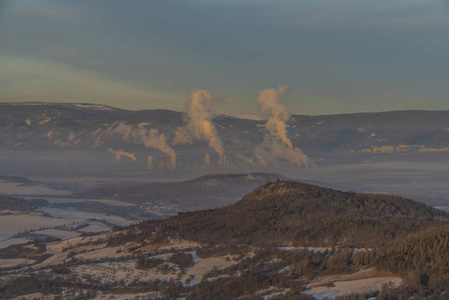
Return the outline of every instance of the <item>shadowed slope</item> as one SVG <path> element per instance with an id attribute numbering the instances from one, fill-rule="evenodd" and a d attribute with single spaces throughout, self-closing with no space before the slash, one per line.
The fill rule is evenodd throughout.
<path id="1" fill-rule="evenodd" d="M 150 232 L 158 227 L 158 236 L 178 236 L 191 240 L 216 243 L 224 242 L 247 243 L 254 245 L 265 245 L 334 246 L 374 247 L 384 245 L 392 239 L 418 231 L 432 225 L 449 223 L 449 215 L 428 206 L 397 196 L 371 194 L 347 193 L 296 182 L 277 182 L 266 184 L 256 189 L 234 205 L 218 209 L 181 214 L 161 222 L 147 221 L 140 226 Z"/>

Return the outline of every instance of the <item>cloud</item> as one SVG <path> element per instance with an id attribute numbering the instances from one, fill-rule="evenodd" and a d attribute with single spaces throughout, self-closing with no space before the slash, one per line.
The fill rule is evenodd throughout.
<path id="1" fill-rule="evenodd" d="M 204 86 L 229 99 L 236 98 L 227 106 L 220 107 L 220 112 L 241 112 L 241 101 L 249 109 L 248 103 L 254 93 L 272 82 L 287 81 L 301 91 L 295 98 L 318 99 L 321 103 L 310 100 L 310 107 L 307 111 L 295 105 L 293 97 L 286 100 L 293 112 L 325 113 L 388 110 L 401 108 L 422 109 L 422 98 L 434 102 L 425 106 L 430 109 L 446 109 L 449 89 L 444 81 L 448 74 L 449 63 L 446 58 L 449 45 L 446 35 L 449 25 L 444 5 L 448 1 L 380 0 L 375 2 L 351 0 L 295 1 L 290 0 L 270 1 L 173 1 L 135 1 L 109 0 L 106 6 L 103 1 L 29 1 L 6 1 L 5 10 L 0 17 L 1 52 L 0 59 L 3 64 L 11 54 L 35 62 L 45 67 L 64 68 L 54 79 L 47 74 L 46 89 L 29 88 L 20 90 L 25 78 L 0 78 L 18 85 L 12 94 L 10 88 L 6 97 L 2 84 L 2 101 L 29 98 L 36 100 L 62 101 L 73 94 L 71 101 L 86 101 L 121 106 L 115 95 L 138 99 L 129 103 L 134 108 L 166 108 L 179 110 L 182 106 L 185 92 L 196 86 Z M 67 78 L 66 70 L 118 86 L 103 88 L 114 92 L 109 93 L 89 88 L 77 78 L 74 82 L 83 86 L 83 92 L 76 90 L 70 80 L 61 81 L 58 77 Z M 32 81 L 42 84 L 36 71 Z M 104 86 L 104 82 L 95 83 Z M 160 101 L 159 94 L 165 101 Z"/>
<path id="2" fill-rule="evenodd" d="M 46 63 L 27 60 L 12 59 L 8 62 L 0 64 L 0 87 L 2 91 L 0 97 L 0 101 L 5 102 L 39 101 L 48 102 L 84 102 L 106 104 L 118 107 L 124 107 L 130 109 L 144 109 L 151 105 L 157 104 L 157 108 L 177 109 L 182 100 L 174 95 L 152 92 L 125 82 L 110 80 L 92 72 L 81 71 L 65 66 L 52 63 Z"/>

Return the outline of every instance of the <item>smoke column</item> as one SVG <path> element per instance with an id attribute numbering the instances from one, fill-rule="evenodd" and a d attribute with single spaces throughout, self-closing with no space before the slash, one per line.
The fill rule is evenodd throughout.
<path id="1" fill-rule="evenodd" d="M 111 131 L 111 133 L 124 134 L 124 139 L 128 139 L 130 136 L 134 139 L 134 143 L 143 144 L 147 147 L 155 148 L 168 155 L 172 157 L 172 158 L 176 156 L 174 149 L 169 146 L 167 142 L 166 138 L 164 134 L 160 134 L 157 129 L 152 129 L 138 128 L 132 127 L 120 122 Z"/>
<path id="2" fill-rule="evenodd" d="M 171 145 L 173 146 L 180 145 L 191 144 L 193 143 L 193 139 L 192 135 L 190 131 L 187 127 L 178 127 L 175 133 L 175 136 L 173 141 Z"/>
<path id="3" fill-rule="evenodd" d="M 187 127 L 192 134 L 197 139 L 203 139 L 208 141 L 209 146 L 215 150 L 220 156 L 223 156 L 224 152 L 222 143 L 217 134 L 214 126 L 212 122 L 212 118 L 211 107 L 212 103 L 216 97 L 206 90 L 195 89 L 190 92 L 190 94 L 187 105 L 187 112 L 188 123 Z"/>
<path id="4" fill-rule="evenodd" d="M 109 148 L 108 151 L 116 155 L 116 158 L 121 156 L 125 156 L 132 159 L 132 160 L 136 161 L 136 158 L 134 154 L 126 152 L 123 150 L 122 149 L 117 151 L 112 149 L 113 148 Z"/>
<path id="5" fill-rule="evenodd" d="M 264 139 L 263 148 L 265 149 L 258 149 L 260 154 L 267 158 L 273 160 L 272 156 L 279 157 L 283 157 L 289 161 L 293 165 L 302 166 L 300 165 L 308 166 L 307 158 L 299 148 L 293 148 L 291 141 L 287 136 L 287 127 L 286 123 L 288 120 L 290 115 L 286 106 L 279 101 L 290 89 L 290 87 L 286 85 L 279 85 L 278 90 L 274 89 L 267 89 L 260 91 L 258 99 L 258 105 L 263 115 L 268 118 L 264 128 L 271 134 Z"/>
<path id="6" fill-rule="evenodd" d="M 143 144 L 147 147 L 155 148 L 166 154 L 170 156 L 175 156 L 175 152 L 173 148 L 172 148 L 167 144 L 165 135 L 159 133 L 157 129 L 135 129 L 131 131 L 130 135 L 133 136 L 136 142 Z"/>
<path id="7" fill-rule="evenodd" d="M 280 98 L 286 94 L 290 89 L 290 87 L 286 85 L 280 85 L 278 90 L 274 89 L 267 89 L 260 91 L 258 99 L 258 104 L 262 114 L 268 118 L 265 128 L 269 131 L 272 136 L 278 138 L 285 144 L 290 148 L 293 148 L 291 142 L 287 136 L 286 123 L 289 119 L 289 115 L 288 108 L 284 104 L 280 103 Z"/>

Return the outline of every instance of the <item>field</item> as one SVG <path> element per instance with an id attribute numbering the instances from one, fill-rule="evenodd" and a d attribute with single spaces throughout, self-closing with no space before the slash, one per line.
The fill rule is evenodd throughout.
<path id="1" fill-rule="evenodd" d="M 0 194 L 11 195 L 36 195 L 34 196 L 41 195 L 53 195 L 58 196 L 69 195 L 71 191 L 63 190 L 57 190 L 48 188 L 42 185 L 26 185 L 19 183 L 14 182 L 0 181 Z"/>
<path id="2" fill-rule="evenodd" d="M 63 240 L 81 235 L 87 233 L 95 233 L 111 231 L 111 226 L 117 225 L 120 226 L 129 224 L 132 222 L 121 217 L 102 213 L 83 211 L 70 207 L 56 208 L 58 207 L 43 207 L 30 213 L 15 213 L 11 215 L 0 215 L 0 249 L 11 245 L 25 243 L 38 236 L 52 236 Z M 60 190 L 52 189 L 40 184 L 26 184 L 12 181 L 0 180 L 0 194 L 15 195 L 23 195 L 25 199 L 32 199 L 38 196 L 47 200 L 50 205 L 61 203 L 83 203 L 85 199 L 74 199 L 61 197 L 71 193 L 66 190 Z M 131 204 L 110 199 L 92 199 L 90 201 L 112 206 L 125 207 Z M 21 234 L 18 238 L 14 236 Z M 30 233 L 28 235 L 24 234 L 26 232 Z M 99 220 L 103 222 L 95 221 Z"/>

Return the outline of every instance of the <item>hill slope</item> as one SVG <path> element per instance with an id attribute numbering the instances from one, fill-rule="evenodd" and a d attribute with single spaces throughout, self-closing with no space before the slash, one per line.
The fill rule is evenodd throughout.
<path id="1" fill-rule="evenodd" d="M 56 299 L 84 291 L 78 298 L 89 299 L 97 297 L 112 299 L 145 297 L 152 298 L 157 294 L 164 299 L 182 298 L 189 299 L 260 299 L 264 298 L 283 299 L 307 299 L 322 298 L 324 293 L 332 299 L 340 295 L 345 299 L 363 299 L 376 296 L 380 299 L 447 299 L 449 273 L 448 269 L 449 214 L 397 196 L 348 193 L 297 182 L 277 181 L 268 183 L 256 189 L 234 205 L 218 209 L 186 213 L 164 220 L 152 220 L 95 236 L 81 236 L 53 243 L 44 240 L 24 245 L 11 246 L 0 251 L 0 258 L 4 267 L 0 271 L 0 298 L 11 299 L 18 296 L 26 298 L 44 298 L 37 292 L 48 294 Z M 313 249 L 272 247 L 281 245 L 309 246 Z M 328 249 L 314 249 L 327 245 Z"/>
<path id="2" fill-rule="evenodd" d="M 445 224 L 449 222 L 449 215 L 428 206 L 397 196 L 369 194 L 347 193 L 296 182 L 278 182 L 268 183 L 257 189 L 232 206 L 211 210 L 180 214 L 164 221 L 146 221 L 141 226 L 148 234 L 158 227 L 158 236 L 178 236 L 190 240 L 217 243 L 221 242 L 246 243 L 253 245 L 284 245 L 341 247 L 345 246 L 366 247 L 375 247 L 383 245 L 392 239 L 404 236 L 436 224 Z"/>
<path id="3" fill-rule="evenodd" d="M 402 239 L 396 240 L 391 245 L 377 252 L 376 266 L 382 269 L 391 271 L 405 277 L 410 276 L 409 280 L 424 285 L 428 285 L 436 289 L 441 289 L 447 286 L 447 281 L 449 278 L 449 226 L 438 226 L 407 236 Z"/>
<path id="4" fill-rule="evenodd" d="M 155 204 L 160 203 L 166 205 L 175 205 L 189 211 L 192 207 L 196 209 L 194 210 L 221 207 L 234 203 L 253 190 L 269 181 L 278 180 L 276 179 L 286 180 L 287 178 L 279 174 L 265 173 L 250 173 L 248 174 L 218 174 L 208 175 L 185 181 L 164 183 L 155 182 L 134 186 L 129 185 L 100 187 L 87 190 L 77 195 L 77 197 L 86 198 L 104 198 L 113 197 L 122 201 L 130 202 L 139 204 L 151 202 Z"/>

